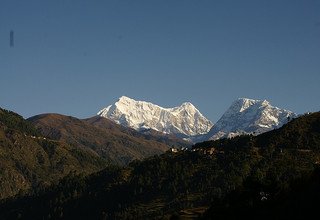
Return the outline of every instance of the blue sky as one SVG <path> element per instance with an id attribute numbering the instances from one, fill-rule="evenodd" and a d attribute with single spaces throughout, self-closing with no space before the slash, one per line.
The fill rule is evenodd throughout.
<path id="1" fill-rule="evenodd" d="M 124 95 L 140 100 L 146 100 L 165 107 L 173 107 L 190 100 L 205 116 L 216 122 L 235 98 L 242 97 L 269 100 L 273 105 L 300 113 L 320 110 L 320 1 L 312 0 L 263 0 L 242 1 L 160 0 L 132 1 L 118 0 L 110 1 L 54 0 L 25 1 L 11 0 L 0 0 L 0 106 L 17 112 L 26 117 L 45 112 L 53 112 L 75 116 L 81 118 L 90 117 L 103 107 L 116 101 L 118 97 Z M 9 42 L 10 29 L 15 31 L 15 46 L 10 49 Z"/>

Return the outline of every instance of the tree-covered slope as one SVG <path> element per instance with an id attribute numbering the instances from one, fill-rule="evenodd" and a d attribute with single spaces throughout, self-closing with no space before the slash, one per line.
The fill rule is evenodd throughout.
<path id="1" fill-rule="evenodd" d="M 56 140 L 60 140 L 79 147 L 92 150 L 102 157 L 114 164 L 121 165 L 125 165 L 133 160 L 137 159 L 141 160 L 147 157 L 163 153 L 169 149 L 170 147 L 166 141 L 158 140 L 154 137 L 140 134 L 136 131 L 132 129 L 122 127 L 107 119 L 99 117 L 95 117 L 88 119 L 81 120 L 70 116 L 66 116 L 58 114 L 43 114 L 27 119 L 35 126 L 46 136 Z M 174 142 L 169 140 L 169 143 L 173 144 Z"/>
<path id="2" fill-rule="evenodd" d="M 156 131 L 152 129 L 148 129 L 137 131 L 131 128 L 125 127 L 121 125 L 117 124 L 110 120 L 106 118 L 100 116 L 97 116 L 82 120 L 89 123 L 94 126 L 104 130 L 107 132 L 115 132 L 115 131 L 127 134 L 128 135 L 141 139 L 146 139 L 152 141 L 154 141 L 165 144 L 171 147 L 178 148 L 180 148 L 191 147 L 191 143 L 186 141 L 171 134 L 166 134 L 162 132 Z"/>
<path id="3" fill-rule="evenodd" d="M 57 181 L 72 171 L 88 174 L 99 170 L 107 166 L 106 162 L 95 154 L 87 150 L 71 146 L 65 143 L 52 140 L 42 137 L 35 127 L 19 115 L 10 111 L 0 109 L 0 199 L 14 196 L 19 193 L 25 192 L 41 186 L 47 186 Z"/>
<path id="4" fill-rule="evenodd" d="M 4 125 L 9 129 L 20 131 L 22 133 L 30 135 L 38 135 L 40 134 L 38 130 L 29 122 L 27 121 L 21 116 L 14 112 L 4 109 L 0 108 L 0 124 L 4 126 Z"/>
<path id="5" fill-rule="evenodd" d="M 256 137 L 252 136 L 245 136 L 222 140 L 205 142 L 194 146 L 194 151 L 181 151 L 177 153 L 168 153 L 150 158 L 141 162 L 136 161 L 124 168 L 110 168 L 90 176 L 70 176 L 56 186 L 45 191 L 2 204 L 0 208 L 0 218 L 28 218 L 39 219 L 48 218 L 85 219 L 89 218 L 98 219 L 148 219 L 178 217 L 198 217 L 222 219 L 243 214 L 242 209 L 252 211 L 251 217 L 256 219 L 266 212 L 273 212 L 269 216 L 277 216 L 277 209 L 271 208 L 284 201 L 288 204 L 282 207 L 289 212 L 293 210 L 295 206 L 290 201 L 291 192 L 300 189 L 301 195 L 313 192 L 304 192 L 302 187 L 311 184 L 313 189 L 317 189 L 320 184 L 316 181 L 300 181 L 311 179 L 316 173 L 320 156 L 318 148 L 319 136 L 318 123 L 320 119 L 320 113 L 314 113 L 296 119 L 280 129 Z M 254 207 L 262 207 L 260 212 L 252 212 Z M 320 199 L 318 194 L 314 193 L 313 201 Z M 297 149 L 297 145 L 306 147 Z M 297 136 L 297 138 L 285 139 L 291 137 Z M 264 205 L 265 200 L 270 205 Z M 318 207 L 318 202 L 312 208 Z M 297 202 L 304 201 L 297 198 Z M 297 186 L 297 182 L 302 183 Z M 233 211 L 233 215 L 228 215 Z M 209 207 L 211 208 L 204 214 Z"/>

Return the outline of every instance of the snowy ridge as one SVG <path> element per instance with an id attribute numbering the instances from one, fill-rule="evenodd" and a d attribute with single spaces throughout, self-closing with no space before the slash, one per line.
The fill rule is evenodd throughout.
<path id="1" fill-rule="evenodd" d="M 255 135 L 263 133 L 279 127 L 288 122 L 288 119 L 293 118 L 298 116 L 290 111 L 271 106 L 271 104 L 266 100 L 256 100 L 245 98 L 239 98 L 238 100 L 234 101 L 227 111 L 223 115 L 213 127 L 210 131 L 206 136 L 206 139 L 214 140 L 227 137 L 229 138 L 243 134 L 253 134 Z"/>
<path id="2" fill-rule="evenodd" d="M 189 102 L 185 102 L 180 106 L 172 108 L 166 108 L 144 101 L 137 101 L 122 95 L 117 102 L 103 109 L 96 114 L 109 119 L 124 126 L 133 128 L 139 131 L 151 129 L 169 134 L 173 134 L 186 140 L 193 142 L 198 142 L 208 140 L 214 140 L 222 138 L 229 138 L 244 134 L 252 134 L 257 135 L 280 127 L 289 121 L 288 119 L 298 116 L 290 111 L 272 106 L 267 100 L 257 100 L 245 98 L 240 98 L 233 102 L 232 104 L 214 126 L 212 122 L 207 119 Z"/>
<path id="3" fill-rule="evenodd" d="M 133 128 L 137 130 L 151 129 L 170 134 L 175 134 L 189 137 L 197 135 L 206 134 L 210 130 L 213 125 L 213 123 L 207 119 L 189 102 L 185 102 L 180 106 L 172 108 L 164 108 L 149 102 L 141 101 L 137 101 L 122 95 L 116 103 L 105 108 L 98 112 L 98 115 L 109 119 L 121 125 Z"/>

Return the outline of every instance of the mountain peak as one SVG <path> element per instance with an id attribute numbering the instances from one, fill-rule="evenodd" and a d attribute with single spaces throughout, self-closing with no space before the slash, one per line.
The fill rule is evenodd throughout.
<path id="1" fill-rule="evenodd" d="M 235 101 L 249 102 L 250 102 L 261 101 L 259 100 L 253 99 L 244 97 L 241 97 L 239 98 Z"/>
<path id="2" fill-rule="evenodd" d="M 126 96 L 122 96 L 117 100 L 120 101 L 134 101 L 134 100 Z"/>
<path id="3" fill-rule="evenodd" d="M 255 99 L 254 99 L 242 97 L 243 98 L 239 98 L 233 102 L 251 103 L 268 103 L 270 102 L 264 99 L 265 100 Z"/>
<path id="4" fill-rule="evenodd" d="M 185 102 L 180 105 L 182 106 L 186 106 L 195 108 L 195 107 L 192 103 L 188 102 Z"/>
<path id="5" fill-rule="evenodd" d="M 141 129 L 150 128 L 162 132 L 172 134 L 176 134 L 184 136 L 191 136 L 208 133 L 213 124 L 209 120 L 205 118 L 193 104 L 189 102 L 182 103 L 181 106 L 170 108 L 164 108 L 149 102 L 135 100 L 122 95 L 116 103 L 105 108 L 98 112 L 98 115 L 108 118 L 119 124 L 139 130 Z"/>
<path id="6" fill-rule="evenodd" d="M 256 105 L 267 106 L 271 104 L 266 100 L 262 100 L 246 98 L 239 98 L 233 102 L 229 109 L 230 110 L 233 112 L 242 112 L 246 110 L 248 108 L 254 105 Z"/>
<path id="7" fill-rule="evenodd" d="M 287 110 L 274 107 L 266 100 L 257 100 L 245 98 L 240 98 L 235 100 L 211 130 L 208 135 L 210 139 L 217 139 L 225 137 L 230 137 L 246 133 L 253 133 L 258 134 L 280 127 L 287 122 L 288 117 L 292 118 L 297 116 L 292 112 Z"/>

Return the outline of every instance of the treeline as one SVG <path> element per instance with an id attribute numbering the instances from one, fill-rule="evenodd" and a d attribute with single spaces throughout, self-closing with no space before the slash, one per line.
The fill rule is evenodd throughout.
<path id="1" fill-rule="evenodd" d="M 29 122 L 24 119 L 23 118 L 23 117 L 14 112 L 0 108 L 0 123 L 5 126 L 7 127 L 7 129 L 20 131 L 21 132 L 27 135 L 38 136 L 40 135 L 40 132 Z"/>

